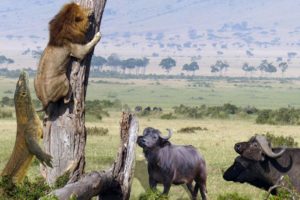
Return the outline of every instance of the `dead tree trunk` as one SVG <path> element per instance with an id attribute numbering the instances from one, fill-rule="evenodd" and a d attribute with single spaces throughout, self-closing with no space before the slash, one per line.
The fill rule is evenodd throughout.
<path id="1" fill-rule="evenodd" d="M 44 143 L 45 151 L 53 156 L 53 168 L 42 168 L 42 172 L 49 184 L 53 184 L 58 177 L 68 172 L 70 173 L 70 182 L 76 182 L 84 172 L 85 162 L 86 129 L 85 126 L 85 99 L 88 81 L 91 59 L 93 51 L 80 63 L 73 61 L 69 67 L 68 74 L 72 90 L 73 100 L 66 104 L 60 102 L 55 104 L 52 117 L 50 115 L 43 128 Z M 95 33 L 99 31 L 102 16 L 106 2 L 106 0 L 73 0 L 77 3 L 84 7 L 92 9 L 94 12 L 94 19 L 91 19 L 91 28 L 87 36 L 87 40 L 91 40 Z"/>
<path id="2" fill-rule="evenodd" d="M 131 186 L 133 178 L 133 171 L 135 163 L 135 149 L 139 126 L 136 118 L 130 114 L 126 113 L 123 113 L 121 124 L 121 129 L 120 133 L 121 139 L 120 145 L 116 160 L 112 167 L 108 170 L 103 172 L 98 172 L 94 171 L 85 175 L 77 182 L 67 184 L 66 186 L 60 189 L 53 191 L 51 194 L 55 195 L 60 200 L 68 200 L 73 194 L 79 200 L 88 200 L 97 195 L 99 195 L 100 200 L 128 200 L 130 196 Z"/>

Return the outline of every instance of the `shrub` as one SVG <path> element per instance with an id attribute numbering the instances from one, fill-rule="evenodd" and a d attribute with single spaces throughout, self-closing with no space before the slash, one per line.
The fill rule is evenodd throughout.
<path id="1" fill-rule="evenodd" d="M 250 200 L 250 198 L 246 196 L 238 194 L 239 193 L 233 192 L 235 193 L 227 193 L 223 195 L 219 195 L 217 198 L 217 200 Z"/>
<path id="2" fill-rule="evenodd" d="M 99 127 L 87 127 L 87 133 L 88 135 L 92 135 L 101 136 L 108 135 L 109 131 L 107 128 Z"/>
<path id="3" fill-rule="evenodd" d="M 272 146 L 277 147 L 281 146 L 290 147 L 297 147 L 298 145 L 298 144 L 294 139 L 293 137 L 289 136 L 275 136 L 275 135 L 268 132 L 269 133 L 264 134 L 269 142 L 271 142 Z"/>
<path id="4" fill-rule="evenodd" d="M 169 114 L 164 114 L 159 118 L 169 120 L 178 118 L 171 113 L 167 113 Z"/>
<path id="5" fill-rule="evenodd" d="M 12 110 L 4 109 L 0 109 L 0 119 L 8 118 L 12 118 L 13 116 L 13 111 Z"/>
<path id="6" fill-rule="evenodd" d="M 268 109 L 262 110 L 258 112 L 258 115 L 256 119 L 256 123 L 261 124 L 266 124 L 292 125 L 296 125 L 300 124 L 300 109 L 290 108 L 281 108 L 277 110 L 272 110 Z"/>
<path id="7" fill-rule="evenodd" d="M 197 127 L 184 127 L 186 128 L 182 128 L 177 132 L 184 133 L 195 133 L 197 131 L 204 131 L 209 130 L 207 128 Z"/>
<path id="8" fill-rule="evenodd" d="M 238 111 L 238 107 L 234 105 L 227 103 L 228 104 L 224 104 L 222 110 L 224 110 L 225 113 L 232 114 L 236 114 Z"/>
<path id="9" fill-rule="evenodd" d="M 222 106 L 211 106 L 201 105 L 199 108 L 198 106 L 192 107 L 186 106 L 182 104 L 178 106 L 173 107 L 175 115 L 176 114 L 178 114 L 186 116 L 192 118 L 201 118 L 206 117 L 215 118 L 219 118 L 223 119 L 225 118 L 229 118 L 230 115 L 234 115 L 240 113 L 247 113 L 243 109 L 231 104 L 227 103 Z"/>
<path id="10" fill-rule="evenodd" d="M 2 106 L 10 106 L 10 107 L 14 106 L 14 99 L 6 96 L 4 96 L 1 101 Z"/>
<path id="11" fill-rule="evenodd" d="M 108 112 L 103 109 L 109 107 L 108 102 L 106 101 L 104 102 L 99 100 L 95 100 L 93 101 L 86 101 L 86 105 L 85 106 L 86 112 L 88 115 L 92 115 L 96 117 L 97 119 L 102 120 L 103 116 L 109 116 Z"/>
<path id="12" fill-rule="evenodd" d="M 161 195 L 159 191 L 157 190 L 155 191 L 151 190 L 147 190 L 147 191 L 139 196 L 139 200 L 168 200 L 169 198 L 165 195 Z"/>
<path id="13" fill-rule="evenodd" d="M 50 192 L 51 190 L 50 186 L 47 185 L 42 177 L 37 178 L 32 182 L 31 183 L 27 177 L 25 177 L 23 183 L 19 185 L 14 185 L 9 177 L 2 177 L 0 181 L 0 194 L 4 199 L 17 200 L 36 200 L 43 196 L 44 196 Z"/>

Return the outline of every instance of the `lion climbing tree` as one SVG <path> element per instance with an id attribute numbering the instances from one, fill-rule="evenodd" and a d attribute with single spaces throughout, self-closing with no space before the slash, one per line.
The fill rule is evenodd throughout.
<path id="1" fill-rule="evenodd" d="M 94 196 L 98 195 L 102 200 L 109 199 L 124 200 L 129 199 L 135 159 L 135 146 L 138 130 L 138 123 L 136 117 L 129 113 L 123 113 L 121 123 L 120 139 L 121 139 L 119 150 L 115 161 L 112 167 L 106 171 L 102 172 L 95 171 L 88 174 L 84 174 L 85 160 L 85 147 L 87 134 L 85 124 L 85 100 L 91 60 L 93 52 L 92 52 L 80 63 L 73 60 L 68 69 L 67 75 L 69 78 L 72 91 L 73 100 L 66 104 L 61 102 L 56 104 L 52 113 L 45 121 L 43 129 L 43 138 L 45 150 L 53 156 L 53 168 L 42 167 L 42 172 L 49 184 L 53 184 L 57 178 L 63 175 L 69 174 L 69 182 L 65 187 L 51 192 L 61 199 L 69 199 L 73 194 L 79 199 L 89 199 Z M 75 0 L 75 2 L 86 8 L 92 9 L 94 14 L 91 18 L 91 28 L 86 36 L 88 41 L 99 31 L 106 0 Z"/>
<path id="2" fill-rule="evenodd" d="M 48 120 L 44 123 L 43 132 L 43 138 L 45 150 L 53 156 L 53 168 L 45 167 L 47 168 L 42 168 L 42 172 L 46 178 L 46 179 L 49 184 L 53 184 L 58 177 L 66 173 L 70 173 L 70 178 L 69 182 L 75 182 L 84 174 L 85 160 L 86 131 L 85 122 L 85 100 L 89 74 L 91 58 L 92 58 L 93 51 L 88 54 L 84 60 L 80 63 L 74 60 L 68 69 L 67 76 L 69 77 L 70 83 L 72 89 L 73 101 L 71 101 L 67 104 L 59 103 L 56 104 L 52 113 Z M 106 4 L 106 0 L 75 0 L 74 2 L 79 4 L 83 7 L 93 10 L 94 15 L 90 18 L 91 22 L 91 27 L 86 37 L 88 41 L 99 31 L 103 12 Z"/>

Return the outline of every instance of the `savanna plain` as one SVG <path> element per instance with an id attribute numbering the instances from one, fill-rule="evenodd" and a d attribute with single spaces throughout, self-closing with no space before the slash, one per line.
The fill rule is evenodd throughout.
<path id="1" fill-rule="evenodd" d="M 86 124 L 88 128 L 100 127 L 108 129 L 108 133 L 103 135 L 92 134 L 88 133 L 86 151 L 86 171 L 107 169 L 114 162 L 119 144 L 119 123 L 123 109 L 134 111 L 136 106 L 149 107 L 161 107 L 163 112 L 154 112 L 146 115 L 137 114 L 140 126 L 139 134 L 142 134 L 143 129 L 150 126 L 160 129 L 165 135 L 167 127 L 175 131 L 170 141 L 175 144 L 192 145 L 196 147 L 206 159 L 208 174 L 207 186 L 209 199 L 217 199 L 219 195 L 236 192 L 255 200 L 262 199 L 266 196 L 265 192 L 247 184 L 242 184 L 224 181 L 222 177 L 223 172 L 232 164 L 237 155 L 233 148 L 235 143 L 248 140 L 252 135 L 269 133 L 279 136 L 292 136 L 296 142 L 300 143 L 299 125 L 280 125 L 256 124 L 255 115 L 230 115 L 226 117 L 203 117 L 195 118 L 174 114 L 173 107 L 182 104 L 186 106 L 200 106 L 204 104 L 208 106 L 221 106 L 227 103 L 243 108 L 251 106 L 260 109 L 275 109 L 291 107 L 300 108 L 300 79 L 244 78 L 228 78 L 196 77 L 192 79 L 134 79 L 90 78 L 87 94 L 87 100 L 101 100 L 118 101 L 121 106 L 117 108 L 112 107 L 104 109 L 109 115 L 103 115 L 101 119 L 87 113 Z M 4 167 L 10 155 L 14 145 L 16 134 L 16 122 L 14 116 L 0 119 L 0 170 Z M 137 146 L 135 176 L 133 181 L 131 199 L 139 199 L 140 194 L 145 192 L 148 186 L 147 168 L 141 148 Z M 12 98 L 17 79 L 1 77 L 0 82 L 0 98 L 7 97 Z M 169 195 L 170 200 L 184 200 L 190 198 L 183 186 L 172 186 Z M 34 161 L 27 176 L 31 179 L 39 175 L 39 163 Z M 178 130 L 188 127 L 202 127 L 192 133 L 183 133 Z M 33 79 L 30 80 L 32 97 L 36 98 L 33 87 Z M 1 110 L 14 111 L 13 107 L 1 106 Z M 165 115 L 175 117 L 161 117 Z"/>

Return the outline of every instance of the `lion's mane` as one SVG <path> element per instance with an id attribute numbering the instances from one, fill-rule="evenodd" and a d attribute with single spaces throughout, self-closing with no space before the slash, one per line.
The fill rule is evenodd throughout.
<path id="1" fill-rule="evenodd" d="M 75 43 L 79 43 L 81 44 L 85 42 L 85 35 L 88 29 L 89 22 L 88 17 L 88 10 L 84 9 L 75 3 L 70 3 L 65 5 L 55 17 L 50 21 L 49 26 L 50 34 L 49 45 L 56 46 L 63 46 L 70 42 Z"/>

